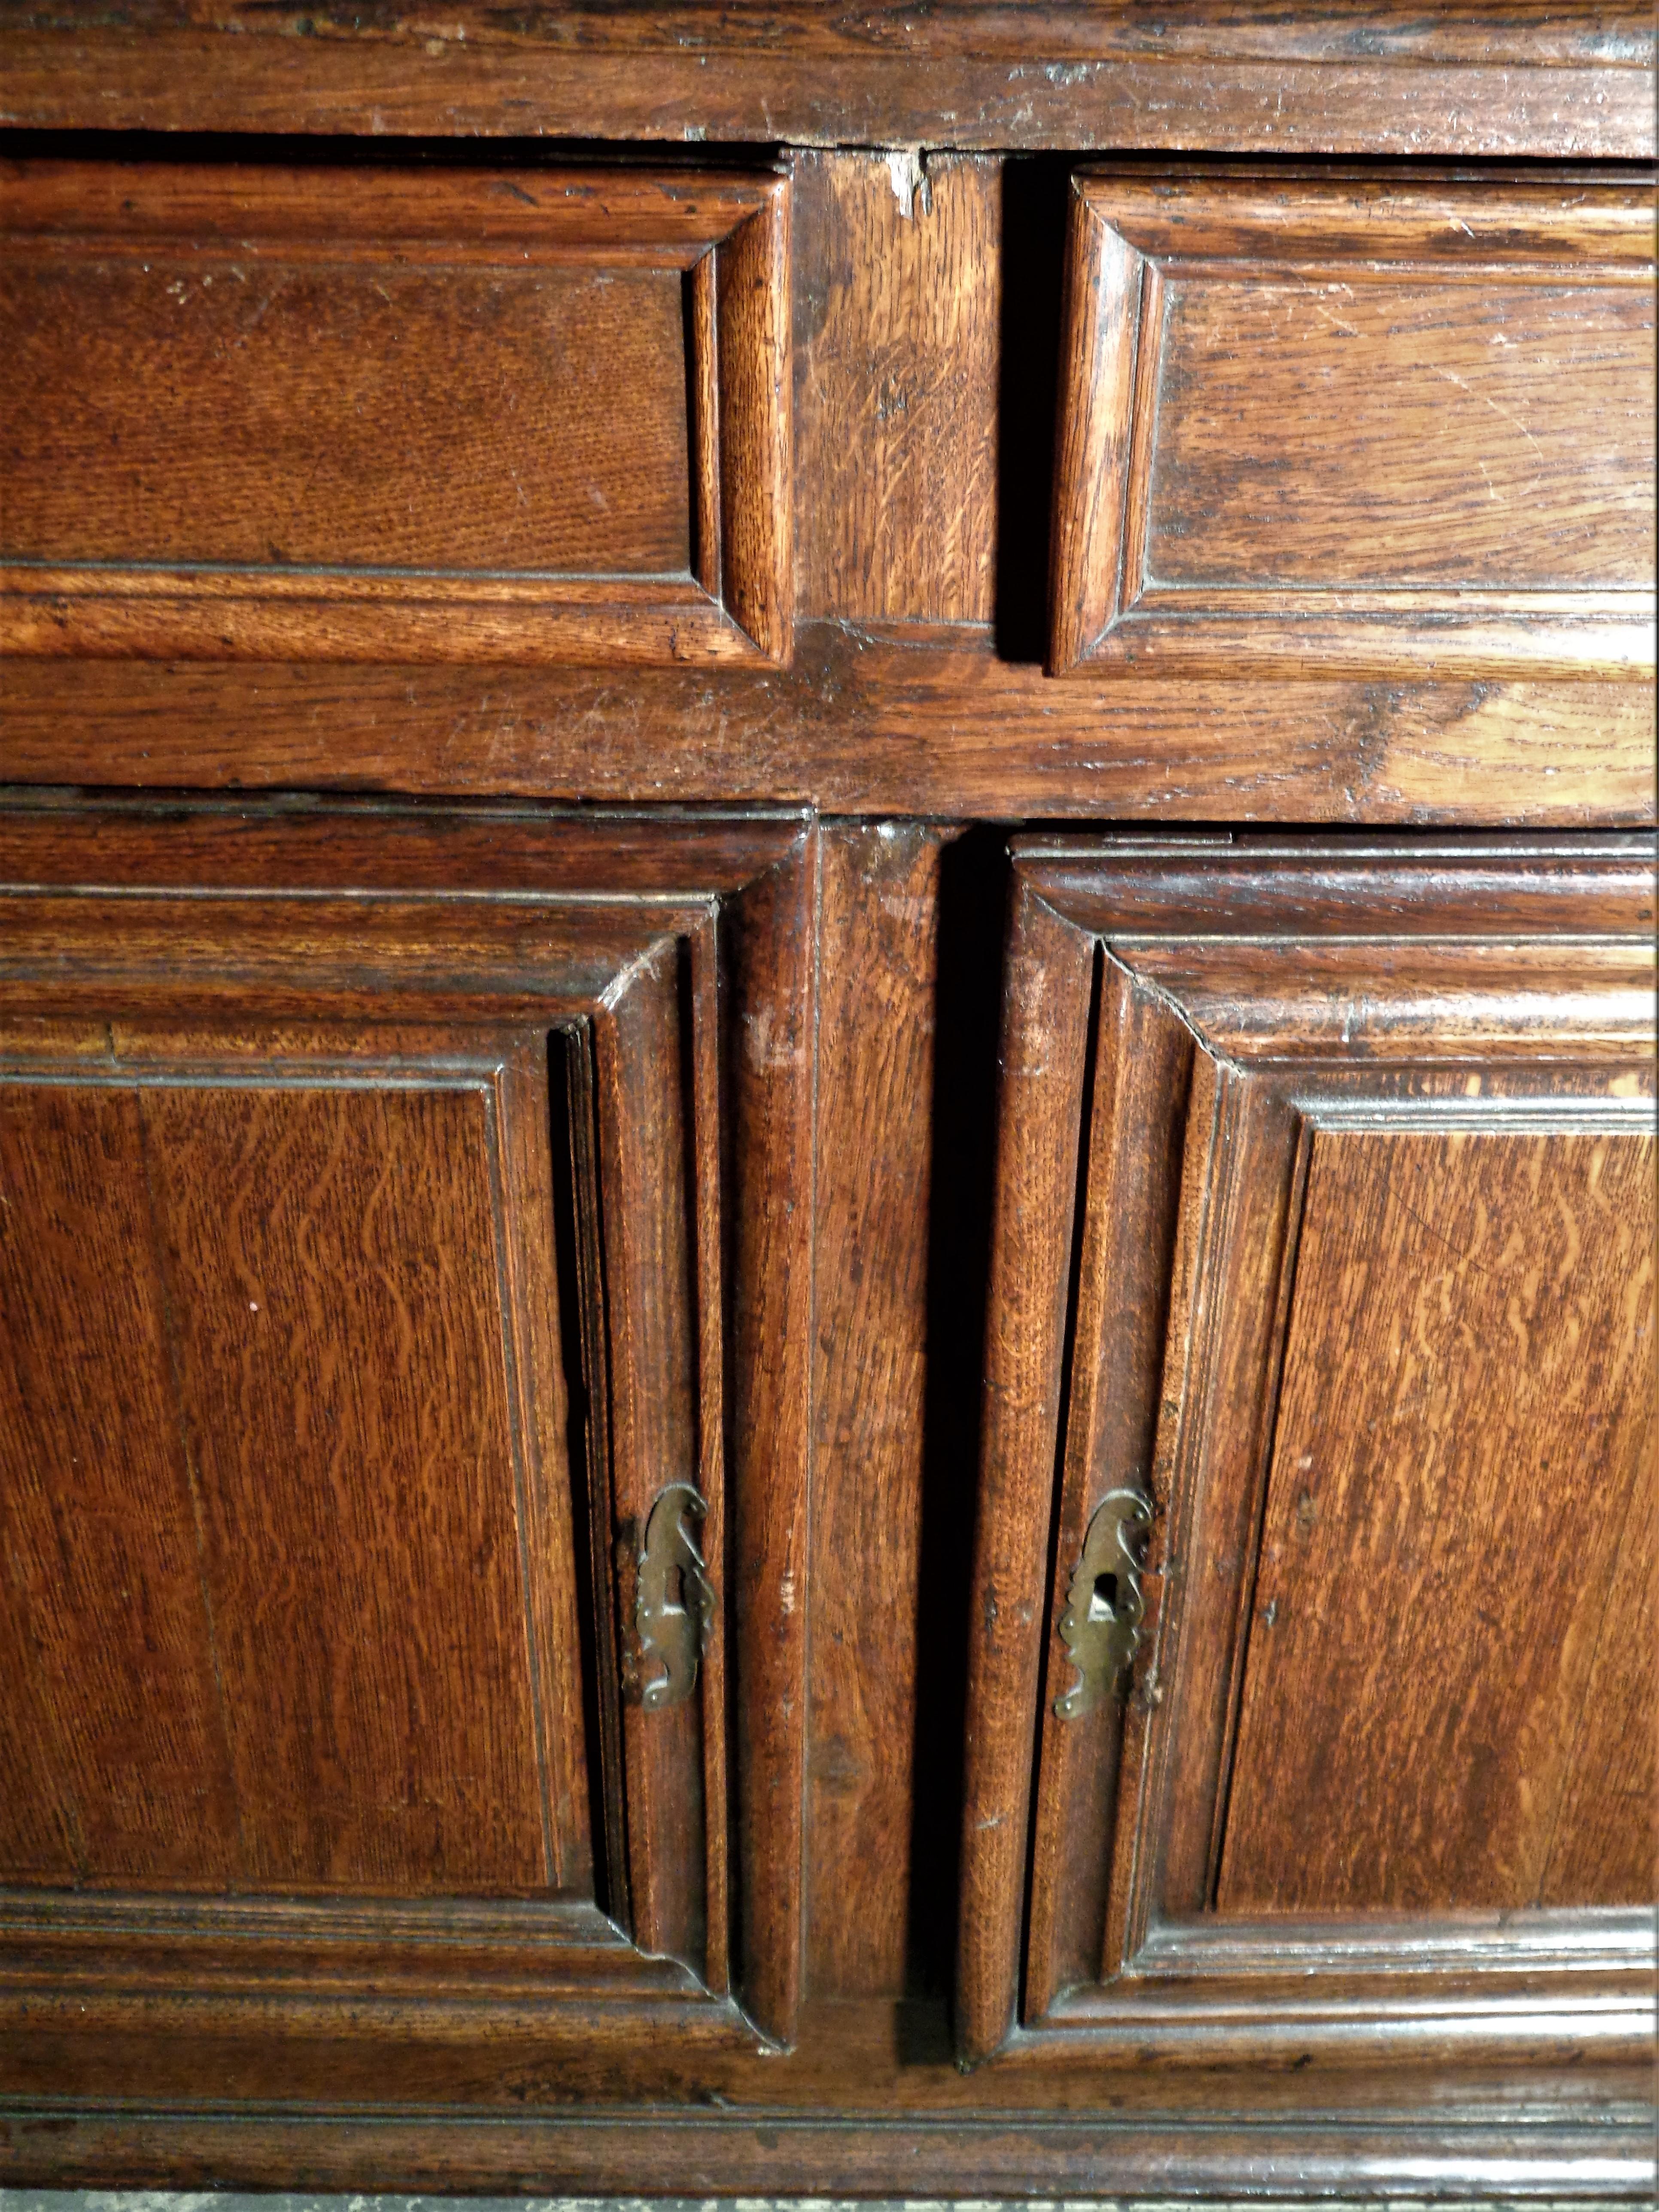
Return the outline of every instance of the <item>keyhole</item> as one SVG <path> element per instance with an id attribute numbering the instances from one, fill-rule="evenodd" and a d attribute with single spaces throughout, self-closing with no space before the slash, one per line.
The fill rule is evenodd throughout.
<path id="1" fill-rule="evenodd" d="M 1091 1600 L 1089 1616 L 1091 1620 L 1115 1619 L 1118 1588 L 1116 1574 L 1103 1571 L 1095 1577 Z"/>
<path id="2" fill-rule="evenodd" d="M 676 1565 L 668 1570 L 665 1583 L 665 1607 L 671 1611 L 684 1611 L 685 1607 L 685 1580 L 684 1568 Z"/>

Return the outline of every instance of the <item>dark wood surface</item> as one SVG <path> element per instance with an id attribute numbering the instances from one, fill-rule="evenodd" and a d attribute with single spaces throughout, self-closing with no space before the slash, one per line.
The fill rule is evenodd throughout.
<path id="1" fill-rule="evenodd" d="M 133 1267 L 161 1302 L 149 1352 L 163 1381 L 148 1422 L 118 1395 L 126 1364 L 116 1346 L 92 1343 L 73 1368 L 82 1391 L 117 1390 L 70 1409 L 58 1399 L 54 1370 L 35 1369 L 24 1433 L 82 1443 L 49 1488 L 25 1462 L 7 1508 L 21 1511 L 12 1557 L 28 1601 L 15 1623 L 67 1748 L 86 1735 L 119 1760 L 98 1785 L 96 1750 L 20 1770 L 81 1843 L 76 1877 L 101 1885 L 441 1893 L 556 1889 L 586 1878 L 587 1848 L 580 1747 L 572 1746 L 568 1540 L 557 1513 L 538 1515 L 523 1539 L 546 1566 L 529 1586 L 521 1580 L 508 1389 L 513 1317 L 500 1301 L 501 1233 L 489 1198 L 498 1120 L 477 1080 L 458 1090 L 376 1088 L 396 1075 L 365 1059 L 350 1089 L 289 1062 L 187 1075 L 142 1043 L 114 1065 L 81 1066 L 86 1093 L 64 1088 L 50 1064 L 9 1067 L 13 1114 L 33 1114 L 37 1158 L 61 1115 L 131 1127 L 124 1169 L 145 1209 L 107 1259 L 112 1279 Z M 100 1464 L 106 1434 L 138 1470 L 172 1461 L 183 1480 L 154 1533 L 145 1482 L 113 1479 L 100 1510 L 84 1511 L 78 1468 Z M 72 1230 L 48 1188 L 8 1206 L 7 1232 L 23 1249 L 53 1250 Z M 89 1669 L 64 1650 L 106 1609 L 125 1626 Z M 143 1828 L 173 1823 L 159 1865 L 125 1847 L 120 1827 Z M 73 1553 L 92 1531 L 125 1560 L 113 1577 Z M 203 1798 L 199 1855 L 181 1795 Z M 114 1808 L 119 1825 L 107 1848 L 93 1832 Z M 6 1875 L 40 1875 L 26 1857 Z"/>
<path id="2" fill-rule="evenodd" d="M 683 801 L 789 799 L 842 812 L 994 818 L 1176 814 L 1188 819 L 1596 823 L 1652 818 L 1654 723 L 1651 685 L 1390 672 L 1387 681 L 1332 672 L 1316 652 L 1259 684 L 1221 675 L 1047 678 L 1048 555 L 1069 165 L 987 157 L 947 161 L 905 217 L 884 156 L 799 154 L 789 191 L 793 331 L 757 341 L 792 349 L 794 493 L 771 503 L 763 487 L 785 448 L 784 410 L 738 410 L 770 424 L 765 453 L 717 433 L 720 464 L 696 473 L 697 577 L 736 613 L 744 587 L 708 541 L 720 508 L 711 487 L 753 483 L 744 512 L 780 516 L 779 534 L 755 552 L 746 621 L 770 652 L 784 649 L 763 580 L 786 570 L 796 540 L 793 665 L 640 669 L 614 652 L 597 666 L 302 665 L 21 659 L 0 686 L 0 761 L 18 781 L 176 787 L 247 786 Z M 548 216 L 474 186 L 465 167 L 415 179 L 414 204 L 521 239 Z M 410 227 L 398 170 L 343 170 L 328 218 Z M 700 202 L 672 180 L 641 192 L 647 228 L 708 223 Z M 604 228 L 612 256 L 628 198 L 611 184 L 566 222 Z M 197 226 L 223 219 L 228 198 L 172 184 L 170 200 Z M 1515 436 L 1514 423 L 1482 404 L 1473 467 Z M 719 401 L 690 395 L 692 447 L 706 456 Z M 779 252 L 781 199 L 737 234 Z M 712 328 L 718 302 L 697 294 L 687 327 Z M 260 193 L 283 197 L 281 161 L 260 169 Z M 1567 221 L 1559 191 L 1541 202 L 1559 232 Z M 386 610 L 364 607 L 362 617 L 384 638 Z M 465 650 L 446 615 L 441 649 Z M 723 170 L 722 191 L 755 191 Z M 1431 379 L 1449 405 L 1468 397 Z M 1573 448 L 1555 449 L 1571 479 Z"/>
<path id="3" fill-rule="evenodd" d="M 1538 2121 L 1522 2131 L 1498 2109 L 1449 2120 L 1414 2112 L 1390 2125 L 1364 2115 L 1324 2116 L 1312 2124 L 1267 2117 L 1253 2103 L 1202 2127 L 1183 2116 L 1146 2120 L 1083 2113 L 1066 2120 L 926 2112 L 848 2122 L 769 2110 L 757 2118 L 653 2114 L 651 2156 L 671 2165 L 676 2187 L 710 2195 L 754 2195 L 789 2186 L 819 2194 L 889 2196 L 912 2188 L 994 2188 L 1000 2199 L 1049 2201 L 1068 2188 L 1105 2198 L 1167 2199 L 1172 2190 L 1214 2201 L 1246 2169 L 1261 2186 L 1315 2203 L 1350 2195 L 1357 2183 L 1378 2202 L 1435 2189 L 1447 2200 L 1476 2201 L 1499 2172 L 1510 2202 L 1644 2203 L 1651 2193 L 1650 2122 L 1629 2112 L 1621 2122 Z M 66 2184 L 175 2178 L 181 2187 L 258 2186 L 275 2172 L 292 2187 L 373 2190 L 394 2169 L 422 2189 L 606 2194 L 641 2167 L 638 2120 L 601 2112 L 438 2119 L 411 2113 L 314 2118 L 302 2124 L 262 2113 L 231 2120 L 187 2109 L 72 2115 L 41 2106 L 13 2106 L 0 2121 L 7 2177 Z M 1305 2095 L 1325 2086 L 1302 2075 Z"/>
<path id="4" fill-rule="evenodd" d="M 1655 1707 L 1654 1650 L 1634 1610 L 1652 1512 L 1652 1141 L 1643 1136 L 1320 1133 L 1311 1147 L 1217 1909 L 1232 1912 L 1641 1903 L 1650 1887 L 1653 1759 L 1617 1756 L 1621 1706 Z M 1568 1798 L 1581 1808 L 1612 1799 L 1589 1837 L 1562 1819 Z M 1603 1650 L 1610 1680 L 1593 1698 L 1589 1677 Z M 1610 1602 L 1621 1560 L 1626 1603 Z"/>
<path id="5" fill-rule="evenodd" d="M 787 185 L 777 177 L 562 167 L 536 175 L 379 169 L 359 179 L 315 168 L 9 161 L 0 174 L 0 318 L 11 363 L 0 423 L 9 460 L 0 572 L 0 644 L 13 653 L 372 659 L 393 639 L 415 659 L 690 661 L 788 654 L 791 605 Z"/>
<path id="6" fill-rule="evenodd" d="M 393 5 L 325 13 L 144 0 L 112 23 L 93 0 L 17 9 L 5 36 L 3 121 L 52 128 L 416 133 L 683 140 L 689 129 L 714 139 L 888 146 L 1210 149 L 1218 152 L 1652 157 L 1652 21 L 1644 10 L 1516 0 L 1424 10 L 1405 0 L 1374 0 L 1337 15 L 1303 0 L 1264 15 L 1236 0 L 1186 9 L 1175 20 L 1116 4 L 1024 7 L 998 0 L 854 11 L 808 0 L 728 10 L 708 0 L 628 9 L 540 5 L 502 15 L 469 0 L 437 18 Z"/>
<path id="7" fill-rule="evenodd" d="M 992 159 L 939 156 L 915 185 L 861 153 L 799 155 L 795 362 L 799 546 L 798 602 L 803 611 L 854 622 L 885 618 L 986 624 L 994 612 L 1002 247 L 1002 164 Z"/>
<path id="8" fill-rule="evenodd" d="M 6 1203 L 0 1221 L 7 1359 L 0 1443 L 8 1576 L 0 1627 L 5 1645 L 3 1856 L 12 1877 L 39 1881 L 228 1880 L 238 1861 L 234 1796 L 208 1638 L 189 1482 L 167 1357 L 169 1331 L 142 1146 L 138 1092 L 7 1086 L 0 1093 Z"/>
<path id="9" fill-rule="evenodd" d="M 1273 1998 L 1267 1972 L 1310 1973 L 1304 1996 L 1340 2039 L 1364 1972 L 1388 1961 L 1404 2002 L 1426 1937 L 1497 1976 L 1470 1984 L 1469 2032 L 1525 2036 L 1503 1977 L 1529 1960 L 1565 1974 L 1593 1967 L 1626 2000 L 1649 1985 L 1651 1780 L 1624 1713 L 1651 1704 L 1650 1649 L 1638 1642 L 1651 1466 L 1651 849 L 1643 845 L 1378 848 L 1158 838 L 1020 848 L 1008 979 L 969 1734 L 959 2034 L 972 2057 L 994 2051 L 1013 2025 L 1024 1958 L 1024 2016 L 1103 2039 L 1153 2027 L 1177 1977 L 1190 2034 L 1223 2045 Z M 1073 1674 L 1056 1632 L 1081 1534 L 1104 1491 L 1127 1480 L 1152 1501 L 1143 1642 L 1121 1715 L 1074 1724 L 1052 1711 Z M 1598 1820 L 1579 1843 L 1560 1821 L 1606 1791 L 1631 1809 L 1627 1841 Z M 1557 1909 L 1504 1966 L 1506 1918 L 1543 1904 Z M 1589 1705 L 1589 1670 L 1607 1648 L 1611 1680 Z M 1103 1274 L 1102 1247 L 1116 1237 L 1135 1255 Z M 1034 1723 L 1040 1779 L 1028 1847 Z"/>
<path id="10" fill-rule="evenodd" d="M 787 817 L 654 829 L 586 817 L 204 809 L 26 810 L 7 817 L 3 1076 L 17 1195 L 7 1194 L 7 1316 L 21 1419 L 6 1505 L 23 1664 L 6 1720 L 32 1809 L 10 1832 L 6 1878 L 201 1893 L 156 1982 L 234 2008 L 262 1932 L 214 1900 L 328 1889 L 350 1899 L 592 1894 L 590 1834 L 625 1840 L 606 1893 L 641 1948 L 696 1968 L 684 1990 L 729 2034 L 730 1917 L 741 1915 L 740 1984 L 753 2016 L 787 2040 L 798 1991 L 805 1668 L 799 1553 L 807 1443 L 802 1371 L 763 1348 L 757 1314 L 795 1343 L 807 1306 L 811 1126 L 804 1116 L 811 841 Z M 602 1577 L 579 1575 L 575 1516 L 592 1512 L 631 1558 L 652 1499 L 671 1481 L 701 1485 L 712 1503 L 716 1589 L 737 1656 L 733 1682 L 720 1636 L 697 1703 L 624 1716 L 622 1766 L 607 1753 L 596 1609 L 620 1603 Z M 132 1138 L 94 1246 L 155 1309 L 135 1373 L 96 1298 L 79 1324 L 54 1285 L 76 1279 L 93 1158 L 119 1143 L 122 1115 Z M 599 1077 L 590 1205 L 550 1146 L 549 1030 L 591 1024 Z M 378 1957 L 367 1928 L 301 1915 L 290 1932 L 319 1992 L 372 1989 Z M 118 1987 L 149 1940 L 142 1896 L 117 1897 L 90 1925 Z M 605 1393 L 607 1461 L 577 1481 L 567 1397 Z M 567 1215 L 604 1239 L 556 1288 L 557 1183 L 569 1175 Z M 89 1522 L 79 1510 L 78 1443 L 107 1494 Z M 488 1930 L 484 1957 L 511 1958 L 511 1919 Z M 77 1325 L 90 1331 L 81 1359 L 46 1356 Z M 33 1250 L 52 1255 L 34 1297 L 21 1273 Z M 682 962 L 690 961 L 691 1035 L 681 1030 Z M 592 1309 L 561 1343 L 561 1301 Z M 123 1630 L 88 1643 L 100 1603 Z M 441 1921 L 410 1929 L 443 1959 Z"/>
<path id="11" fill-rule="evenodd" d="M 925 625 L 797 624 L 793 666 L 786 673 L 566 669 L 337 668 L 21 660 L 6 662 L 0 690 L 0 754 L 20 782 L 149 788 L 378 790 L 435 796 L 728 804 L 778 799 L 834 812 L 960 820 L 1079 817 L 1272 823 L 1635 825 L 1654 818 L 1655 704 L 1650 685 L 1334 681 L 1243 686 L 1221 680 L 1049 680 L 1037 665 L 1000 659 L 992 632 Z"/>
<path id="12" fill-rule="evenodd" d="M 1608 674 L 1653 665 L 1652 191 L 1620 181 L 1421 180 L 1327 172 L 1255 176 L 1083 174 L 1073 202 L 1054 539 L 1053 669 L 1160 664 L 1209 673 L 1258 662 L 1282 675 L 1322 665 L 1387 676 L 1425 666 L 1441 675 Z"/>
<path id="13" fill-rule="evenodd" d="M 824 836 L 820 951 L 824 982 L 818 1030 L 814 1437 L 807 1827 L 816 1840 L 809 1872 L 807 1966 L 812 1988 L 839 1996 L 902 1994 L 908 1965 L 916 1766 L 915 1718 L 928 1346 L 927 1300 L 941 836 L 929 826 L 837 826 Z M 856 1895 L 844 1887 L 856 1869 Z"/>
<path id="14" fill-rule="evenodd" d="M 1576 4 L 1249 8 L 672 6 L 315 11 L 65 0 L 0 23 L 11 348 L 0 534 L 13 566 L 0 730 L 0 2171 L 8 2181 L 743 2193 L 1641 2198 L 1653 2182 L 1652 847 L 1654 796 L 1651 587 L 1651 21 Z M 1223 652 L 1089 663 L 1048 674 L 1055 620 L 1102 585 L 1073 496 L 1129 490 L 1154 599 L 1233 629 Z M 1070 1573 L 1103 1492 L 1146 1480 L 1155 1508 L 1131 1693 L 1063 1718 Z M 714 1608 L 686 1702 L 642 1704 L 641 1528 L 665 1484 L 696 1485 Z M 1079 182 L 1126 284 L 1093 283 L 1092 360 L 1066 350 L 1067 226 Z"/>

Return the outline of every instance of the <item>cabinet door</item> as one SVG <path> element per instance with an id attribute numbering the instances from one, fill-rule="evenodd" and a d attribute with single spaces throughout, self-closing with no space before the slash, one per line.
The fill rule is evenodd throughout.
<path id="1" fill-rule="evenodd" d="M 502 170 L 45 161 L 0 163 L 0 437 L 8 471 L 0 530 L 0 653 L 200 659 L 696 664 L 789 659 L 792 615 L 787 179 L 776 173 L 550 166 Z"/>
<path id="2" fill-rule="evenodd" d="M 1639 838 L 1425 843 L 1172 837 L 1018 847 L 1005 1001 L 999 1178 L 972 1653 L 960 2007 L 967 2052 L 1015 2047 L 1255 2057 L 1643 2051 L 1652 2031 L 1655 1620 L 1652 846 Z"/>
<path id="3" fill-rule="evenodd" d="M 1307 668 L 1384 675 L 1651 677 L 1654 647 L 1654 232 L 1649 180 L 1344 175 L 1204 174 L 1082 174 L 1074 182 L 1055 518 L 1050 665 L 1055 673 L 1168 670 L 1272 682 Z"/>
<path id="4" fill-rule="evenodd" d="M 791 2035 L 798 1988 L 803 1629 L 793 1578 L 804 1521 L 811 829 L 797 816 L 647 824 L 595 814 L 135 805 L 0 816 L 0 1963 L 18 2063 L 65 2034 L 131 2029 L 142 1990 L 191 2001 L 192 2033 L 261 2033 L 303 2000 L 325 2023 L 398 2001 L 472 2027 L 532 2008 L 550 2054 Z"/>

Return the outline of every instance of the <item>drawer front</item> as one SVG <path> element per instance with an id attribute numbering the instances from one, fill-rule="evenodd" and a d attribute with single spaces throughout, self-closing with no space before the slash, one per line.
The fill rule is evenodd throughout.
<path id="1" fill-rule="evenodd" d="M 0 645 L 15 652 L 331 659 L 663 661 L 787 658 L 790 621 L 787 182 L 778 176 L 545 169 L 509 173 L 218 169 L 24 162 L 0 168 L 0 339 L 9 364 L 0 404 L 8 481 L 0 535 Z"/>
<path id="2" fill-rule="evenodd" d="M 643 832 L 560 817 L 136 808 L 5 817 L 0 993 L 0 1535 L 10 1578 L 0 1635 L 0 1960 L 11 1986 L 112 2000 L 143 1958 L 161 1989 L 225 1998 L 273 1973 L 320 2002 L 380 1987 L 461 2007 L 479 2031 L 514 1991 L 543 2007 L 556 2045 L 565 2001 L 625 2057 L 651 2025 L 754 2041 L 732 2005 L 787 2039 L 798 1988 L 801 1630 L 790 1575 L 805 1510 L 804 1261 L 788 1224 L 807 1218 L 806 905 L 811 834 L 797 817 Z M 731 1050 L 731 1024 L 769 1039 L 765 1057 Z"/>
<path id="3" fill-rule="evenodd" d="M 1213 840 L 1030 843 L 1020 850 L 1006 1008 L 981 1528 L 973 1603 L 961 2020 L 974 2056 L 1001 2041 L 1022 1985 L 1028 2026 L 1125 2058 L 1167 2037 L 1223 2054 L 1399 2048 L 1420 2029 L 1516 2057 L 1541 2033 L 1582 2044 L 1649 2032 L 1654 1671 L 1652 848 L 1642 840 L 1475 848 Z"/>
<path id="4" fill-rule="evenodd" d="M 1654 472 L 1653 198 L 1644 186 L 1236 179 L 1146 180 L 1089 174 L 1077 179 L 1073 204 L 1049 662 L 1057 673 L 1124 667 L 1315 674 L 1327 670 L 1477 676 L 1617 673 L 1653 666 Z"/>

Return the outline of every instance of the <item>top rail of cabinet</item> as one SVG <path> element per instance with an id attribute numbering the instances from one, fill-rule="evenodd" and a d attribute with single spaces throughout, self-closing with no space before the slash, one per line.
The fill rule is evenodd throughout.
<path id="1" fill-rule="evenodd" d="M 1522 158 L 1651 158 L 1655 150 L 1654 27 L 1650 9 L 1540 0 L 1454 0 L 1428 10 L 1411 0 L 1364 0 L 1339 10 L 1304 0 L 1267 9 L 1252 0 L 1190 0 L 1173 12 L 1112 1 L 936 0 L 936 5 L 844 7 L 836 0 L 763 0 L 738 10 L 714 0 L 569 0 L 507 8 L 465 0 L 435 12 L 388 0 L 301 7 L 266 0 L 51 0 L 9 8 L 0 37 L 0 124 L 36 129 L 491 136 L 904 146 Z"/>

